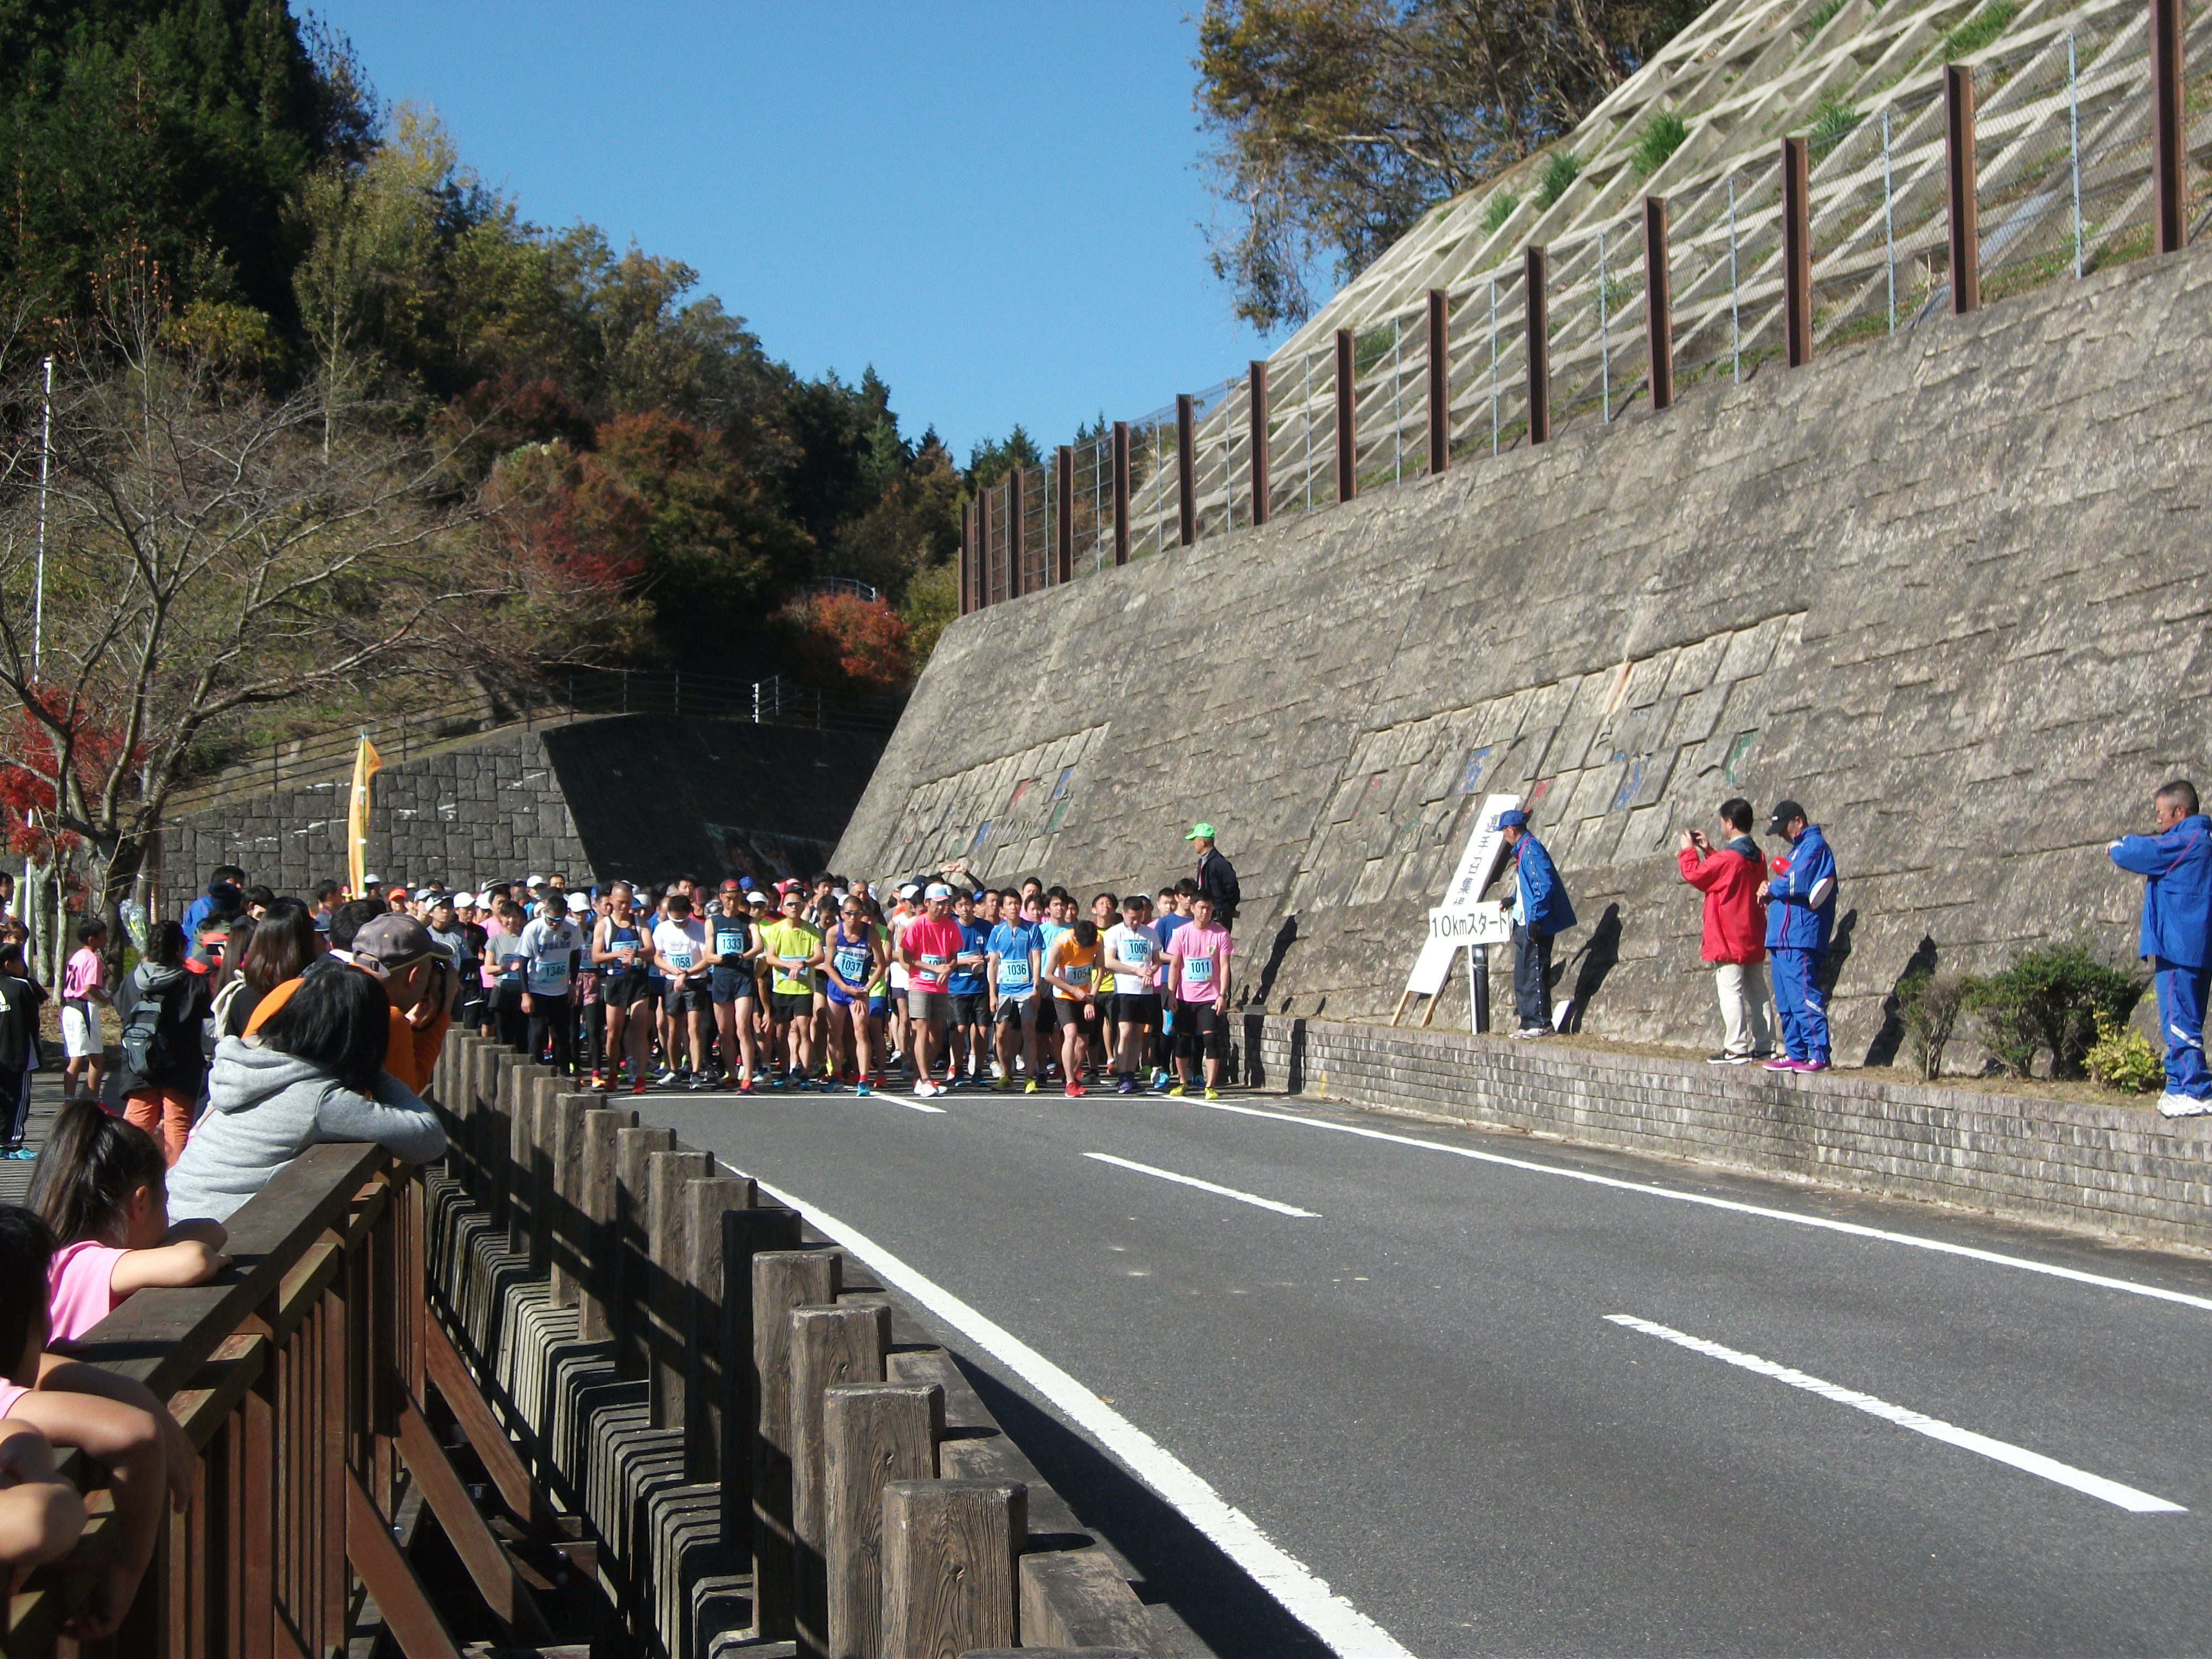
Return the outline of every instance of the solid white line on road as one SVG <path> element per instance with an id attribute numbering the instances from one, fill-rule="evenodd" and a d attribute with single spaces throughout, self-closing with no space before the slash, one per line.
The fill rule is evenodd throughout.
<path id="1" fill-rule="evenodd" d="M 1408 1650 L 1274 1542 L 1239 1510 L 1225 1502 L 1209 1483 L 1066 1371 L 961 1299 L 833 1216 L 763 1181 L 758 1189 L 799 1212 L 809 1223 L 874 1268 L 890 1286 L 905 1293 L 1006 1365 L 1142 1479 L 1337 1654 L 1363 1659 L 1413 1659 Z"/>
<path id="2" fill-rule="evenodd" d="M 948 1115 L 945 1109 L 930 1104 L 908 1096 L 884 1091 L 875 1091 L 872 1097 L 884 1099 L 911 1110 L 929 1115 Z"/>
<path id="3" fill-rule="evenodd" d="M 2185 1507 L 2029 1450 L 1840 1386 L 1769 1360 L 1632 1316 L 1606 1315 L 1607 1321 L 1854 1408 L 1918 1433 L 2049 1480 L 2135 1513 L 2187 1514 Z"/>
<path id="4" fill-rule="evenodd" d="M 1245 1192 L 1108 1154 L 1086 1152 L 1085 1158 L 1198 1189 L 1292 1217 L 1318 1218 L 1318 1213 Z"/>
<path id="5" fill-rule="evenodd" d="M 1190 1105 L 1441 1152 L 1482 1163 L 1979 1261 L 2151 1298 L 2212 1312 L 2212 1298 L 1942 1241 L 1670 1188 L 1654 1182 L 1634 1182 L 1327 1120 L 1214 1102 L 1189 1101 Z"/>

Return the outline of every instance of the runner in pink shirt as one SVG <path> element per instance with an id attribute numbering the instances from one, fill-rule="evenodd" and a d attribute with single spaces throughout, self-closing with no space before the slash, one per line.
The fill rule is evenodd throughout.
<path id="1" fill-rule="evenodd" d="M 1175 933 L 1164 949 L 1175 1006 L 1174 1034 L 1177 1082 L 1168 1092 L 1176 1097 L 1187 1093 L 1191 1060 L 1203 1049 L 1206 1099 L 1217 1099 L 1225 1048 L 1231 939 L 1227 930 L 1214 924 L 1212 900 L 1201 894 L 1192 900 L 1191 921 Z"/>
<path id="2" fill-rule="evenodd" d="M 944 1041 L 951 1011 L 948 984 L 954 960 L 966 946 L 963 929 L 951 916 L 951 889 L 945 883 L 930 884 L 925 894 L 925 914 L 909 922 L 898 939 L 897 955 L 906 968 L 908 1015 L 915 1073 L 915 1094 L 924 1098 L 944 1092 L 946 1087 L 933 1081 L 934 1059 Z"/>

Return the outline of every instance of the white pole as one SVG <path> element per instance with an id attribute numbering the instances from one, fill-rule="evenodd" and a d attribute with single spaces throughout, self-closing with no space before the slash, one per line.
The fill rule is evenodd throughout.
<path id="1" fill-rule="evenodd" d="M 53 366 L 53 356 L 49 353 L 43 361 L 44 387 L 34 606 L 33 682 L 37 683 L 41 679 L 42 655 L 44 569 L 46 562 L 47 514 L 47 499 L 51 449 L 51 405 Z"/>

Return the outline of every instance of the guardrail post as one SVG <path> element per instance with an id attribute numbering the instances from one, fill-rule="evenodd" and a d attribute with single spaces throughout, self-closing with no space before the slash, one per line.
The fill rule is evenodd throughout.
<path id="1" fill-rule="evenodd" d="M 1176 401 L 1179 545 L 1192 546 L 1196 538 L 1195 460 L 1194 400 L 1189 394 L 1177 394 Z"/>
<path id="2" fill-rule="evenodd" d="M 795 1252 L 799 1243 L 799 1216 L 778 1206 L 725 1211 L 720 1220 L 722 1261 L 721 1343 L 724 1383 L 723 1429 L 718 1476 L 721 1483 L 722 1537 L 732 1547 L 750 1547 L 752 1528 L 753 1471 L 760 1422 L 761 1378 L 757 1367 L 754 1320 L 755 1257 L 768 1252 Z"/>
<path id="3" fill-rule="evenodd" d="M 1270 494 L 1270 399 L 1267 362 L 1264 360 L 1252 360 L 1248 364 L 1249 441 L 1251 497 L 1249 522 L 1257 526 L 1267 523 Z"/>
<path id="4" fill-rule="evenodd" d="M 1115 421 L 1112 427 L 1112 484 L 1113 539 L 1115 562 L 1119 566 L 1128 564 L 1130 555 L 1130 488 L 1129 430 L 1127 422 Z"/>
<path id="5" fill-rule="evenodd" d="M 834 1304 L 842 1280 L 842 1255 L 836 1251 L 763 1251 L 753 1255 L 752 1334 L 755 1374 L 758 1380 L 757 1425 L 753 1442 L 751 1479 L 756 1634 L 763 1640 L 790 1640 L 795 1632 L 791 1425 L 791 1311 L 798 1307 Z"/>
<path id="6" fill-rule="evenodd" d="M 615 1239 L 611 1255 L 617 1278 L 614 1321 L 617 1367 L 623 1375 L 633 1377 L 650 1375 L 649 1328 L 647 1312 L 650 1301 L 652 1268 L 650 1261 L 648 1159 L 653 1154 L 674 1150 L 675 1131 L 659 1126 L 641 1126 L 617 1131 L 617 1181 Z"/>
<path id="7" fill-rule="evenodd" d="M 1963 315 L 1978 308 L 1979 302 L 1978 209 L 1978 178 L 1975 149 L 1975 92 L 1972 66 L 1953 64 L 1945 66 L 1945 82 L 1948 247 L 1952 313 Z"/>
<path id="8" fill-rule="evenodd" d="M 1669 408 L 1674 401 L 1670 260 L 1668 244 L 1668 210 L 1666 198 L 1645 198 L 1644 220 L 1644 253 L 1647 286 L 1647 327 L 1651 404 L 1655 411 Z"/>
<path id="9" fill-rule="evenodd" d="M 1056 453 L 1056 580 L 1062 585 L 1073 580 L 1073 484 L 1074 452 L 1072 446 L 1060 446 Z"/>
<path id="10" fill-rule="evenodd" d="M 1551 435 L 1549 394 L 1548 264 L 1547 249 L 1530 246 L 1525 255 L 1526 338 L 1528 415 L 1528 441 L 1533 444 L 1548 441 Z"/>
<path id="11" fill-rule="evenodd" d="M 825 1389 L 833 1384 L 880 1383 L 884 1380 L 884 1358 L 890 1342 L 890 1310 L 887 1303 L 805 1307 L 792 1311 L 790 1399 L 796 1628 L 801 1652 L 827 1653 L 828 1563 L 825 1531 L 823 1418 Z"/>
<path id="12" fill-rule="evenodd" d="M 1338 329 L 1334 336 L 1335 380 L 1335 450 L 1337 497 L 1340 503 L 1353 500 L 1357 493 L 1357 402 L 1355 339 L 1350 330 Z"/>
<path id="13" fill-rule="evenodd" d="M 1021 1483 L 981 1480 L 890 1481 L 882 1488 L 883 1650 L 888 1659 L 915 1655 L 961 1654 L 975 1649 L 1012 1648 L 1018 1644 L 1017 1558 L 1027 1538 L 1026 1486 Z"/>
<path id="14" fill-rule="evenodd" d="M 944 1391 L 939 1384 L 886 1383 L 830 1386 L 824 1392 L 823 1415 L 822 1528 L 827 1573 L 826 1653 L 833 1659 L 878 1659 L 882 1653 L 882 1490 L 890 1481 L 935 1479 L 937 1443 L 944 1437 Z"/>
<path id="15" fill-rule="evenodd" d="M 687 1286 L 679 1343 L 685 1366 L 684 1407 L 678 1419 L 685 1430 L 685 1479 L 696 1484 L 719 1481 L 723 1470 L 729 1352 L 724 1343 L 725 1255 L 722 1216 L 733 1210 L 751 1210 L 758 1201 L 755 1182 L 744 1176 L 712 1174 L 684 1183 L 682 1195 L 686 1252 L 681 1272 Z"/>
<path id="16" fill-rule="evenodd" d="M 1812 337 L 1809 210 L 1809 144 L 1804 137 L 1784 137 L 1781 148 L 1785 340 L 1787 367 L 1802 367 L 1810 360 Z"/>
<path id="17" fill-rule="evenodd" d="M 2184 36 L 2181 0 L 2149 0 L 2153 112 L 2152 136 L 2155 251 L 2162 254 L 2179 251 L 2184 246 L 2186 234 L 2185 114 L 2183 94 Z"/>
<path id="18" fill-rule="evenodd" d="M 1007 495 L 1008 597 L 1020 597 L 1024 590 L 1024 521 L 1025 470 L 1016 465 L 1006 477 Z"/>
<path id="19" fill-rule="evenodd" d="M 617 1138 L 622 1129 L 636 1127 L 636 1112 L 627 1109 L 594 1108 L 586 1112 L 583 1127 L 584 1148 L 581 1183 L 582 1226 L 586 1249 L 580 1279 L 579 1338 L 585 1342 L 612 1341 L 619 1336 L 620 1264 L 617 1235 L 619 1215 L 619 1158 Z"/>
<path id="20" fill-rule="evenodd" d="M 648 1393 L 649 1420 L 655 1428 L 683 1427 L 689 1365 L 683 1347 L 690 1297 L 688 1217 L 683 1200 L 686 1182 L 712 1177 L 715 1168 L 710 1154 L 679 1148 L 647 1156 L 647 1285 L 645 1297 L 651 1359 Z"/>
<path id="21" fill-rule="evenodd" d="M 1433 288 L 1427 294 L 1427 366 L 1428 471 L 1432 477 L 1448 469 L 1449 456 L 1449 301 L 1447 291 Z"/>

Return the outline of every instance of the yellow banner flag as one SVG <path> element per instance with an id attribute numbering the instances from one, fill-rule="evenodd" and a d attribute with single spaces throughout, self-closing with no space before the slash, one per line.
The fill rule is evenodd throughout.
<path id="1" fill-rule="evenodd" d="M 362 896 L 366 883 L 366 846 L 371 799 L 371 779 L 381 768 L 380 755 L 364 733 L 360 738 L 354 769 L 348 823 L 348 853 L 349 890 L 353 897 Z"/>

